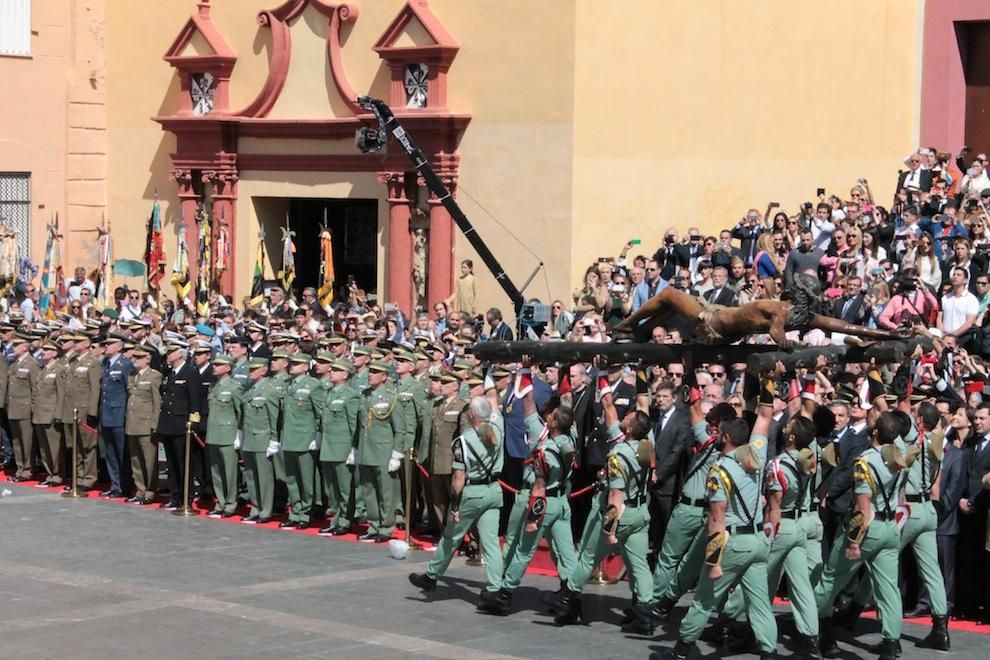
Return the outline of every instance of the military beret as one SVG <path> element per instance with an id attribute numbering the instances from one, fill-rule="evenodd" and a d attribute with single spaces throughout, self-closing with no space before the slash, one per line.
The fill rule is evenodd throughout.
<path id="1" fill-rule="evenodd" d="M 309 354 L 301 351 L 297 351 L 291 355 L 290 360 L 291 362 L 300 363 L 309 363 L 312 359 Z"/>
<path id="2" fill-rule="evenodd" d="M 336 356 L 332 353 L 324 350 L 319 350 L 316 355 L 316 361 L 321 362 L 328 363 L 332 363 L 336 360 Z"/>
<path id="3" fill-rule="evenodd" d="M 339 371 L 344 371 L 352 375 L 355 371 L 353 364 L 348 360 L 341 358 L 334 360 L 332 367 L 331 366 L 332 370 Z"/>
<path id="4" fill-rule="evenodd" d="M 213 361 L 215 366 L 225 365 L 228 366 L 232 366 L 235 362 L 233 358 L 229 355 L 225 354 L 219 354 L 215 356 Z"/>
<path id="5" fill-rule="evenodd" d="M 249 359 L 247 365 L 249 369 L 253 369 L 265 367 L 268 367 L 269 363 L 267 359 L 259 357 L 254 357 Z"/>
<path id="6" fill-rule="evenodd" d="M 273 351 L 272 355 L 272 359 L 284 359 L 288 360 L 291 356 L 291 352 L 287 350 L 279 348 Z"/>
<path id="7" fill-rule="evenodd" d="M 205 324 L 201 323 L 195 326 L 196 333 L 209 337 L 213 337 L 216 333 L 214 329 Z"/>
<path id="8" fill-rule="evenodd" d="M 358 345 L 352 350 L 353 356 L 371 356 L 372 353 L 371 348 L 365 345 Z"/>
<path id="9" fill-rule="evenodd" d="M 387 364 L 380 360 L 373 360 L 369 365 L 369 370 L 374 372 L 387 373 L 389 369 Z"/>

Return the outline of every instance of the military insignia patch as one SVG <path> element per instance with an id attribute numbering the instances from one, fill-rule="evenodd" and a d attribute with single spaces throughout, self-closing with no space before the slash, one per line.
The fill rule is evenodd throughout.
<path id="1" fill-rule="evenodd" d="M 758 450 L 762 449 L 766 446 L 767 442 L 765 438 L 760 437 L 753 439 L 750 443 L 752 447 Z"/>
<path id="2" fill-rule="evenodd" d="M 717 476 L 714 474 L 710 474 L 707 483 L 707 490 L 712 494 L 716 493 L 719 489 L 719 482 Z"/>
<path id="3" fill-rule="evenodd" d="M 609 456 L 607 463 L 608 473 L 610 477 L 625 477 L 626 473 L 618 456 L 614 455 Z"/>
<path id="4" fill-rule="evenodd" d="M 459 463 L 463 463 L 463 457 L 462 442 L 460 438 L 455 440 L 452 448 L 453 452 L 453 461 Z"/>

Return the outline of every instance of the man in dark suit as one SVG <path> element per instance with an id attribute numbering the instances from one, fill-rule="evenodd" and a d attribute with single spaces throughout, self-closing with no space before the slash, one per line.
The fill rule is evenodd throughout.
<path id="1" fill-rule="evenodd" d="M 922 157 L 916 153 L 910 156 L 907 162 L 908 170 L 902 171 L 899 176 L 897 186 L 898 191 L 905 188 L 929 192 L 932 186 L 933 178 L 933 174 L 931 170 L 927 169 L 922 169 Z"/>
<path id="2" fill-rule="evenodd" d="M 261 358 L 270 360 L 272 356 L 272 351 L 265 343 L 265 339 L 268 328 L 257 322 L 252 322 L 248 327 L 248 336 L 250 340 L 250 344 L 248 353 L 250 358 Z"/>
<path id="3" fill-rule="evenodd" d="M 984 479 L 990 472 L 990 403 L 985 402 L 978 407 L 975 414 L 973 442 L 969 450 L 966 473 L 964 478 L 965 486 L 959 502 L 960 519 L 959 552 L 959 573 L 968 577 L 959 583 L 958 604 L 964 617 L 976 619 L 983 623 L 990 623 L 990 571 L 985 570 L 990 562 L 990 553 L 986 552 L 987 517 L 990 506 L 990 492 L 984 486 Z"/>
<path id="4" fill-rule="evenodd" d="M 655 391 L 659 412 L 659 418 L 654 429 L 656 464 L 656 482 L 651 503 L 651 539 L 653 547 L 660 548 L 668 521 L 681 488 L 686 462 L 687 452 L 693 441 L 689 412 L 676 404 L 673 384 L 669 381 L 664 381 L 657 386 Z"/>
<path id="5" fill-rule="evenodd" d="M 747 267 L 752 266 L 755 255 L 758 251 L 756 245 L 758 237 L 763 232 L 764 227 L 761 221 L 762 219 L 759 211 L 755 209 L 750 209 L 747 213 L 746 217 L 741 221 L 730 231 L 733 238 L 740 240 L 740 251 Z"/>
<path id="6" fill-rule="evenodd" d="M 200 377 L 201 407 L 200 414 L 201 418 L 199 424 L 193 430 L 205 441 L 205 430 L 208 425 L 209 408 L 208 403 L 210 387 L 217 381 L 213 373 L 212 356 L 212 346 L 207 342 L 199 340 L 193 348 L 193 361 Z M 190 487 L 194 493 L 203 498 L 213 498 L 212 483 L 208 453 L 198 442 L 192 441 L 191 446 L 190 466 L 192 483 Z"/>
<path id="7" fill-rule="evenodd" d="M 156 430 L 159 440 L 164 445 L 168 467 L 169 501 L 163 504 L 163 508 L 177 509 L 182 505 L 182 493 L 184 473 L 186 423 L 191 422 L 195 425 L 200 422 L 201 396 L 202 398 L 199 371 L 187 358 L 188 343 L 174 340 L 166 345 L 166 362 L 168 366 L 161 389 L 161 409 Z"/>
<path id="8" fill-rule="evenodd" d="M 723 267 L 719 266 L 714 268 L 712 275 L 713 288 L 704 293 L 704 299 L 713 304 L 729 307 L 738 305 L 736 294 L 728 285 L 728 271 Z"/>
<path id="9" fill-rule="evenodd" d="M 844 294 L 833 303 L 832 310 L 832 316 L 847 322 L 863 326 L 869 320 L 870 310 L 869 306 L 864 304 L 865 297 L 862 290 L 862 279 L 858 277 L 852 277 L 847 280 Z"/>
<path id="10" fill-rule="evenodd" d="M 486 320 L 490 327 L 490 331 L 489 340 L 494 341 L 513 341 L 513 334 L 511 328 L 503 322 L 501 312 L 498 308 L 494 308 L 489 309 L 486 315 Z"/>
<path id="11" fill-rule="evenodd" d="M 703 254 L 702 236 L 699 228 L 691 226 L 688 230 L 688 243 L 678 243 L 673 247 L 673 251 L 676 263 L 679 268 L 688 268 L 691 273 L 697 272 L 696 265 L 698 260 Z"/>
<path id="12" fill-rule="evenodd" d="M 847 395 L 846 401 L 838 401 L 831 406 L 831 410 L 835 417 L 835 429 L 830 438 L 835 453 L 836 465 L 826 477 L 828 486 L 824 503 L 828 514 L 825 520 L 824 555 L 828 556 L 837 531 L 841 528 L 842 519 L 852 506 L 854 481 L 852 471 L 855 461 L 870 444 L 869 427 L 861 420 L 852 421 L 851 416 L 859 417 L 863 412 L 854 393 L 848 389 L 844 389 L 839 393 Z M 852 411 L 853 406 L 858 410 Z"/>
<path id="13" fill-rule="evenodd" d="M 958 539 L 960 530 L 960 519 L 959 504 L 966 486 L 967 451 L 958 435 L 950 430 L 946 437 L 946 443 L 940 468 L 940 487 L 939 500 L 942 506 L 942 519 L 937 528 L 936 534 L 939 558 L 944 580 L 948 610 L 951 614 L 956 601 L 956 572 Z M 967 415 L 963 406 L 952 417 Z"/>

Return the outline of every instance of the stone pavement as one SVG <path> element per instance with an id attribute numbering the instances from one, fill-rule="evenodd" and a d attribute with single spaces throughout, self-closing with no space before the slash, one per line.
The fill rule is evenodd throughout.
<path id="1" fill-rule="evenodd" d="M 646 658 L 652 650 L 672 644 L 677 624 L 669 626 L 656 641 L 623 635 L 615 624 L 630 595 L 626 583 L 587 588 L 584 606 L 592 624 L 558 629 L 539 607 L 540 592 L 557 588 L 557 579 L 530 575 L 517 593 L 512 616 L 496 618 L 475 614 L 474 605 L 483 581 L 482 571 L 456 558 L 437 592 L 427 599 L 407 583 L 406 573 L 422 570 L 429 554 L 413 553 L 406 561 L 391 560 L 385 547 L 226 523 L 205 518 L 182 519 L 159 509 L 132 507 L 94 499 L 66 500 L 51 491 L 1 484 L 13 494 L 0 499 L 0 631 L 0 658 L 180 658 L 392 658 L 404 655 L 443 658 Z M 952 654 L 921 653 L 911 643 L 928 631 L 921 626 L 905 625 L 904 660 L 933 657 L 986 658 L 986 634 L 954 632 Z M 841 644 L 848 658 L 868 658 L 865 646 L 879 640 L 875 622 L 863 621 L 869 633 Z M 787 641 L 781 656 L 793 653 Z"/>

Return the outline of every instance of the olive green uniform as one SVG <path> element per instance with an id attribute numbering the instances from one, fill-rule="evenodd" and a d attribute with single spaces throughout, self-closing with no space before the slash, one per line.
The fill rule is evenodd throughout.
<path id="1" fill-rule="evenodd" d="M 708 472 L 708 503 L 726 502 L 725 525 L 730 537 L 722 553 L 721 561 L 722 575 L 713 581 L 708 570 L 702 570 L 694 600 L 681 623 L 679 635 L 681 640 L 692 643 L 697 641 L 711 614 L 732 586 L 739 585 L 744 596 L 750 623 L 760 650 L 765 653 L 774 653 L 777 640 L 777 629 L 768 592 L 767 563 L 771 542 L 764 532 L 761 499 L 762 469 L 749 473 L 738 463 L 733 454 L 723 454 Z M 766 437 L 754 434 L 749 441 L 758 456 L 765 456 Z"/>
<path id="2" fill-rule="evenodd" d="M 404 495 L 406 488 L 406 463 L 410 449 L 419 449 L 424 441 L 428 442 L 428 437 L 432 429 L 430 404 L 428 391 L 419 380 L 410 374 L 396 382 L 397 400 L 396 412 L 404 417 L 404 424 L 406 429 L 405 438 L 401 449 L 403 456 L 403 466 L 399 471 L 399 478 L 394 480 L 395 494 L 393 495 L 398 515 L 396 520 L 402 524 L 406 517 Z"/>
<path id="3" fill-rule="evenodd" d="M 271 457 L 271 463 L 273 468 L 276 485 L 275 499 L 279 501 L 274 502 L 279 505 L 279 512 L 285 505 L 281 501 L 285 494 L 285 486 L 286 478 L 284 456 L 281 451 Z M 278 394 L 279 404 L 281 407 L 281 399 L 284 397 L 292 377 L 286 370 L 272 375 L 267 379 Z M 274 437 L 278 440 L 278 433 Z"/>
<path id="4" fill-rule="evenodd" d="M 900 474 L 887 468 L 878 447 L 869 447 L 855 462 L 853 469 L 855 497 L 865 494 L 870 496 L 874 517 L 860 546 L 861 558 L 855 561 L 845 558 L 845 551 L 850 542 L 846 534 L 841 534 L 839 541 L 833 545 L 829 558 L 815 591 L 819 615 L 823 618 L 830 616 L 835 598 L 851 577 L 864 563 L 867 567 L 881 622 L 881 630 L 884 640 L 899 640 L 902 627 L 902 605 L 898 582 L 898 564 L 900 537 L 895 519 Z"/>
<path id="5" fill-rule="evenodd" d="M 241 413 L 240 418 L 243 435 L 241 450 L 244 460 L 244 475 L 251 504 L 249 519 L 267 520 L 271 518 L 273 506 L 275 479 L 274 460 L 266 455 L 270 442 L 278 440 L 281 395 L 271 378 L 262 378 L 258 382 L 250 383 L 240 398 Z"/>
<path id="6" fill-rule="evenodd" d="M 802 635 L 815 636 L 819 632 L 817 608 L 810 576 L 808 559 L 805 549 L 807 538 L 805 531 L 799 524 L 800 517 L 805 515 L 798 506 L 806 494 L 812 475 L 804 475 L 798 464 L 798 451 L 792 449 L 784 452 L 768 466 L 766 493 L 782 493 L 780 505 L 781 519 L 777 534 L 772 543 L 767 563 L 768 583 L 768 594 L 776 594 L 782 574 L 786 571 L 788 579 L 788 591 L 797 629 Z M 745 601 L 742 590 L 736 589 L 730 596 L 723 613 L 731 619 L 738 620 L 745 610 Z"/>
<path id="7" fill-rule="evenodd" d="M 467 531 L 476 523 L 486 571 L 486 587 L 489 592 L 498 591 L 502 586 L 503 564 L 498 535 L 500 512 L 503 501 L 502 492 L 498 482 L 503 466 L 503 443 L 504 433 L 502 425 L 493 421 L 491 425 L 495 441 L 490 445 L 480 439 L 476 429 L 469 425 L 455 441 L 452 453 L 452 470 L 465 472 L 465 481 L 458 510 L 458 520 L 448 522 L 435 553 L 426 570 L 426 575 L 434 580 L 444 574 Z"/>
<path id="8" fill-rule="evenodd" d="M 650 470 L 641 463 L 637 454 L 639 442 L 627 438 L 619 429 L 619 425 L 616 421 L 609 429 L 609 437 L 613 439 L 607 456 L 607 490 L 619 490 L 624 492 L 624 509 L 618 523 L 616 534 L 623 560 L 629 571 L 632 588 L 639 603 L 648 604 L 653 601 L 653 579 L 646 558 L 649 548 L 649 531 L 650 515 L 648 506 Z M 607 492 L 598 500 L 603 508 L 598 512 L 592 511 L 590 517 L 599 519 L 598 525 L 586 525 L 574 571 L 567 579 L 567 586 L 571 591 L 581 592 L 590 578 L 593 568 L 598 565 L 608 549 L 607 537 L 602 532 L 601 520 L 607 500 Z M 589 534 L 589 527 L 596 527 L 600 532 L 596 535 Z"/>
<path id="9" fill-rule="evenodd" d="M 89 421 L 95 420 L 99 414 L 100 386 L 102 367 L 100 360 L 86 353 L 78 356 L 71 361 L 64 372 L 64 404 L 62 413 L 63 427 L 67 447 L 71 447 L 73 434 L 76 430 L 73 418 L 73 409 L 78 409 L 79 420 L 78 439 L 77 484 L 90 489 L 95 483 L 97 478 L 97 458 L 98 450 L 97 435 L 95 431 L 85 428 L 83 424 L 90 426 Z"/>
<path id="10" fill-rule="evenodd" d="M 291 380 L 282 399 L 282 423 L 280 452 L 283 456 L 286 483 L 291 510 L 288 518 L 290 522 L 308 523 L 314 500 L 314 461 L 309 449 L 319 429 L 325 392 L 318 380 L 307 374 L 300 374 Z"/>
<path id="11" fill-rule="evenodd" d="M 545 485 L 546 506 L 544 515 L 536 531 L 531 532 L 525 531 L 526 519 L 524 515 L 512 549 L 506 553 L 506 566 L 502 588 L 513 591 L 518 586 L 543 537 L 549 537 L 556 563 L 558 575 L 571 575 L 576 564 L 576 557 L 571 526 L 571 509 L 565 492 L 569 470 L 569 462 L 574 452 L 574 446 L 570 435 L 559 434 L 551 438 L 536 413 L 528 416 L 525 421 L 530 438 L 540 438 L 534 445 L 534 451 L 524 473 L 524 483 L 531 489 L 537 478 L 541 478 Z M 524 495 L 521 490 L 515 499 L 528 505 L 529 494 Z"/>
<path id="12" fill-rule="evenodd" d="M 154 499 L 157 491 L 158 471 L 158 448 L 153 436 L 160 413 L 162 376 L 161 372 L 146 366 L 141 372 L 131 372 L 128 381 L 128 393 L 125 431 L 133 478 L 136 489 L 135 496 L 149 501 Z"/>
<path id="13" fill-rule="evenodd" d="M 237 504 L 237 453 L 234 447 L 240 425 L 242 385 L 231 376 L 227 374 L 211 386 L 208 399 L 210 413 L 207 421 L 206 442 L 214 494 L 217 500 L 216 508 L 226 514 L 233 514 Z"/>
<path id="14" fill-rule="evenodd" d="M 427 443 L 417 449 L 418 458 L 426 467 L 430 476 L 428 487 L 431 506 L 430 527 L 435 530 L 442 530 L 447 523 L 447 514 L 450 496 L 453 442 L 462 428 L 466 426 L 465 411 L 469 402 L 456 394 L 448 398 L 440 397 L 434 402 L 432 414 L 432 429 Z"/>
<path id="15" fill-rule="evenodd" d="M 358 423 L 358 447 L 356 458 L 364 504 L 366 508 L 370 533 L 386 536 L 390 536 L 395 526 L 395 475 L 388 472 L 388 464 L 393 451 L 402 452 L 406 438 L 405 417 L 395 412 L 397 397 L 394 387 L 386 383 L 374 389 L 368 388 L 362 394 Z"/>
<path id="16" fill-rule="evenodd" d="M 32 421 L 32 412 L 35 402 L 37 383 L 41 370 L 36 360 L 28 353 L 9 366 L 6 403 L 8 419 L 10 423 L 16 466 L 15 476 L 24 479 L 30 479 L 33 475 L 34 431 Z"/>
<path id="17" fill-rule="evenodd" d="M 57 485 L 62 483 L 62 473 L 64 462 L 65 448 L 60 430 L 56 425 L 62 413 L 64 390 L 64 382 L 62 378 L 63 364 L 57 360 L 53 360 L 42 368 L 36 382 L 32 420 L 44 468 L 47 476 L 45 480 L 50 484 Z"/>
<path id="18" fill-rule="evenodd" d="M 333 525 L 345 529 L 350 527 L 354 512 L 353 474 L 354 466 L 347 464 L 348 456 L 356 449 L 357 439 L 358 418 L 362 394 L 348 383 L 332 387 L 328 392 L 322 419 L 322 442 L 319 457 L 326 498 L 329 504 Z"/>

